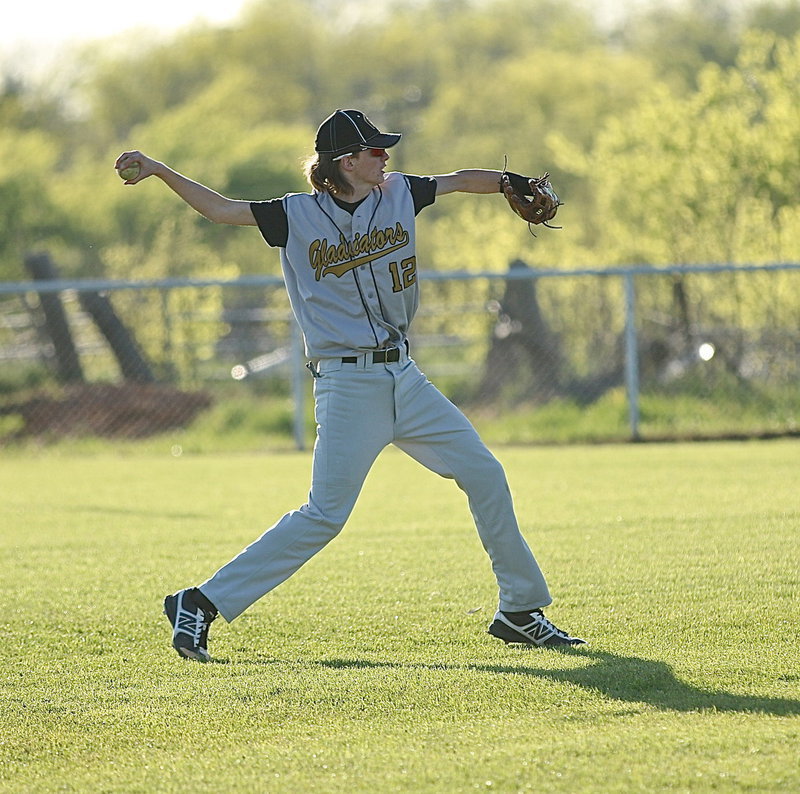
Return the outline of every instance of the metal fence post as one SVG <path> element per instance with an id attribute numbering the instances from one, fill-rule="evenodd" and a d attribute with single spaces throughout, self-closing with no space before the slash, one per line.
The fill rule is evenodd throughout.
<path id="1" fill-rule="evenodd" d="M 297 323 L 293 320 L 291 335 L 291 359 L 292 385 L 294 408 L 294 437 L 296 450 L 305 450 L 305 392 L 307 372 L 304 363 L 304 349 L 301 331 Z"/>
<path id="2" fill-rule="evenodd" d="M 634 277 L 632 272 L 624 273 L 625 311 L 625 378 L 629 412 L 629 421 L 632 440 L 639 440 L 639 385 L 638 346 L 635 309 L 635 298 Z"/>

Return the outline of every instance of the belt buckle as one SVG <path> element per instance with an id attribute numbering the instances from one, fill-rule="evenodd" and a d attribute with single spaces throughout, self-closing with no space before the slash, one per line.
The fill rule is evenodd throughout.
<path id="1" fill-rule="evenodd" d="M 386 348 L 382 350 L 374 352 L 372 358 L 373 363 L 392 363 L 400 360 L 400 350 L 396 346 L 391 348 Z"/>

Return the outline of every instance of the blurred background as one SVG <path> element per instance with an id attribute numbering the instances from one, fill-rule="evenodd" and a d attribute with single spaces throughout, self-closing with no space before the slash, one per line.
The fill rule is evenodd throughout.
<path id="1" fill-rule="evenodd" d="M 0 46 L 0 445 L 7 447 L 63 441 L 143 439 L 169 450 L 307 445 L 313 436 L 310 388 L 280 276 L 277 252 L 265 246 L 257 230 L 212 226 L 155 181 L 124 187 L 112 168 L 119 152 L 136 147 L 233 198 L 264 199 L 306 189 L 300 170 L 320 121 L 337 107 L 359 107 L 383 129 L 405 133 L 388 166 L 411 173 L 436 174 L 466 167 L 503 168 L 532 175 L 548 171 L 563 201 L 559 231 L 543 229 L 534 238 L 499 197 L 451 196 L 430 207 L 417 218 L 423 306 L 412 339 L 417 361 L 492 441 L 533 442 L 783 435 L 798 433 L 800 327 L 800 1 L 664 0 L 595 3 L 546 0 L 417 0 L 374 2 L 252 0 L 240 3 L 137 3 L 137 12 L 82 2 L 56 8 L 30 1 L 2 26 Z"/>

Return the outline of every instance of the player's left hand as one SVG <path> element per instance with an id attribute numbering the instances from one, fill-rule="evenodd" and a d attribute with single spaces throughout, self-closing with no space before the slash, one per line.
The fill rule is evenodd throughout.
<path id="1" fill-rule="evenodd" d="M 555 217 L 557 210 L 561 203 L 549 180 L 549 173 L 545 173 L 542 177 L 528 179 L 532 197 L 525 196 L 515 191 L 510 179 L 507 174 L 503 174 L 501 180 L 503 192 L 512 210 L 524 220 L 530 223 L 549 225 L 548 221 Z"/>

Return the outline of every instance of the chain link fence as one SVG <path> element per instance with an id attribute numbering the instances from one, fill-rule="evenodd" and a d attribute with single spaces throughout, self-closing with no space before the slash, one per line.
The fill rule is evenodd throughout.
<path id="1" fill-rule="evenodd" d="M 568 272 L 534 270 L 517 260 L 505 274 L 429 273 L 421 279 L 422 300 L 411 338 L 412 354 L 432 380 L 472 418 L 487 441 L 517 443 L 778 436 L 800 433 L 800 265 L 622 268 Z M 165 439 L 176 451 L 187 446 L 308 446 L 313 439 L 311 382 L 281 278 L 251 277 L 231 282 L 176 280 L 144 282 L 62 281 L 48 256 L 29 257 L 30 283 L 0 284 L 0 445 L 54 442 L 64 438 Z"/>

